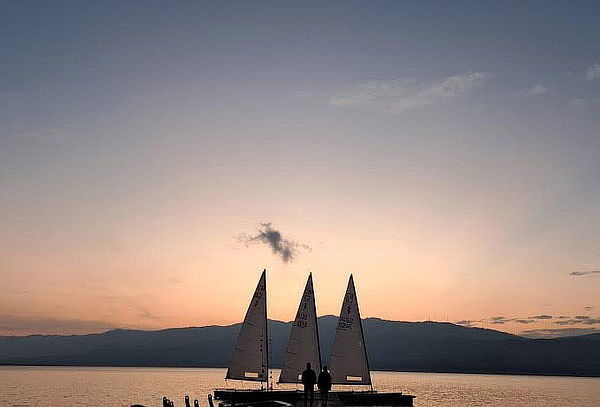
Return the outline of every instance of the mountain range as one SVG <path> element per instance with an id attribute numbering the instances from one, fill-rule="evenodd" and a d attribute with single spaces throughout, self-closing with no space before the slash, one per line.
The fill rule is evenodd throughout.
<path id="1" fill-rule="evenodd" d="M 438 322 L 405 322 L 369 318 L 362 320 L 371 370 L 381 370 L 433 372 L 600 376 L 600 334 L 548 339 L 531 339 L 498 331 Z M 0 336 L 0 364 L 15 365 L 152 366 L 189 367 L 227 367 L 241 323 L 232 325 L 178 328 L 153 331 L 117 329 L 98 334 L 76 335 L 56 335 Z M 292 323 L 269 320 L 271 365 L 280 368 Z M 338 317 L 327 315 L 318 318 L 323 363 L 327 364 Z"/>

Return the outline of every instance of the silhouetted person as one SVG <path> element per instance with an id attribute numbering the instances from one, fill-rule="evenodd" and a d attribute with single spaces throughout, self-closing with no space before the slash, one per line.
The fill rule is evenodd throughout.
<path id="1" fill-rule="evenodd" d="M 314 398 L 314 386 L 316 382 L 317 377 L 315 372 L 311 368 L 311 364 L 309 361 L 306 365 L 306 370 L 302 374 L 301 378 L 304 386 L 304 405 L 308 404 L 307 403 L 308 397 L 310 397 L 310 402 L 312 406 Z"/>
<path id="2" fill-rule="evenodd" d="M 187 407 L 191 407 L 190 402 L 190 400 L 188 395 L 186 395 L 184 401 L 185 399 L 185 406 Z"/>
<path id="3" fill-rule="evenodd" d="M 167 397 L 165 396 L 163 396 L 163 407 L 169 407 L 169 401 Z"/>
<path id="4" fill-rule="evenodd" d="M 318 377 L 317 384 L 320 391 L 321 397 L 321 403 L 322 407 L 326 407 L 328 400 L 328 392 L 331 390 L 332 380 L 331 376 L 327 369 L 327 366 L 324 366 L 322 371 Z"/>
<path id="5" fill-rule="evenodd" d="M 196 398 L 194 401 L 194 407 L 199 407 L 199 402 Z"/>

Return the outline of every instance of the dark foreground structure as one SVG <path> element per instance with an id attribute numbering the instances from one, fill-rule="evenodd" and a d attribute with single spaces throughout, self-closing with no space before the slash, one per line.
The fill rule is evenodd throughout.
<path id="1" fill-rule="evenodd" d="M 304 405 L 303 394 L 301 391 L 293 390 L 278 390 L 274 391 L 264 390 L 247 390 L 222 389 L 214 391 L 214 399 L 220 401 L 220 407 L 227 407 L 239 405 L 243 405 L 255 407 L 261 407 L 263 403 L 267 403 L 274 400 L 283 402 L 299 407 Z M 347 406 L 413 406 L 414 396 L 401 393 L 379 393 L 375 391 L 331 391 L 327 405 L 332 407 Z M 312 407 L 321 407 L 320 396 L 315 393 L 315 401 Z"/>

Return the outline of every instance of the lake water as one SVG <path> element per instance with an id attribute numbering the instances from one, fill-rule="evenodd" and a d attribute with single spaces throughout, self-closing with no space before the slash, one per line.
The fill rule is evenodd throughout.
<path id="1" fill-rule="evenodd" d="M 0 367 L 0 406 L 128 406 L 135 403 L 160 407 L 163 394 L 174 400 L 177 406 L 183 406 L 183 397 L 186 393 L 193 399 L 198 397 L 203 407 L 208 405 L 206 396 L 216 387 L 225 387 L 225 369 L 159 368 L 96 368 L 74 367 Z M 377 391 L 400 391 L 417 396 L 414 406 L 472 407 L 476 406 L 499 407 L 538 407 L 559 406 L 600 407 L 600 378 L 548 377 L 532 376 L 447 374 L 380 372 L 372 372 L 372 380 Z M 248 388 L 252 386 L 242 386 L 230 380 L 226 387 Z M 274 370 L 274 377 L 278 377 L 278 372 Z"/>

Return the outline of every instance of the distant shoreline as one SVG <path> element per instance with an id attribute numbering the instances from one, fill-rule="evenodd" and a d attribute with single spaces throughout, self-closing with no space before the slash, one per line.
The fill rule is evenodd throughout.
<path id="1" fill-rule="evenodd" d="M 479 371 L 445 371 L 439 370 L 435 371 L 427 370 L 398 370 L 372 369 L 371 372 L 408 373 L 455 374 L 470 375 L 527 376 L 554 377 L 592 378 L 600 378 L 600 375 L 572 374 L 548 373 L 520 372 L 501 372 Z M 153 365 L 97 365 L 55 364 L 51 365 L 45 364 L 20 364 L 0 363 L 0 367 L 54 367 L 77 368 L 143 368 L 166 369 L 226 369 L 226 366 L 195 366 L 187 365 L 169 366 L 165 365 L 161 366 Z M 279 366 L 273 370 L 280 370 Z"/>
<path id="2" fill-rule="evenodd" d="M 365 341 L 368 345 L 370 366 L 375 371 L 463 374 L 526 375 L 576 377 L 600 377 L 600 334 L 564 338 L 539 340 L 523 338 L 498 331 L 470 328 L 447 323 L 418 323 L 390 321 L 367 317 L 364 322 Z M 99 334 L 75 336 L 0 337 L 0 365 L 13 366 L 121 367 L 216 368 L 228 366 L 240 325 L 172 329 L 157 331 L 114 330 Z M 290 334 L 291 323 L 270 322 L 271 355 L 270 366 L 277 367 L 283 364 L 286 344 Z M 322 360 L 328 364 L 338 319 L 332 315 L 318 318 Z"/>

